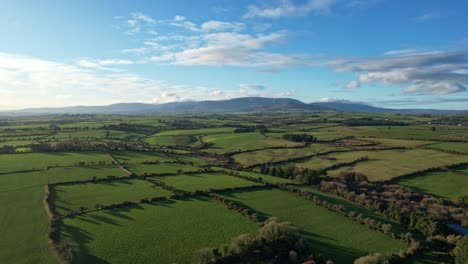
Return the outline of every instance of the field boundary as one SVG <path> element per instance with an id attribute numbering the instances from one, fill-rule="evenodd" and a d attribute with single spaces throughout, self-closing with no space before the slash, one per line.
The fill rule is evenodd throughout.
<path id="1" fill-rule="evenodd" d="M 394 177 L 392 179 L 384 181 L 375 181 L 378 182 L 384 183 L 388 183 L 390 184 L 395 183 L 400 180 L 406 178 L 415 177 L 425 173 L 436 171 L 448 171 L 446 170 L 466 165 L 468 165 L 468 162 L 463 162 L 459 163 L 434 167 L 429 168 L 409 173 Z"/>

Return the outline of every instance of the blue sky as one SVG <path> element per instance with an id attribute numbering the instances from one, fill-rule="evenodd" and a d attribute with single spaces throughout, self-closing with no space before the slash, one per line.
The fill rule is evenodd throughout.
<path id="1" fill-rule="evenodd" d="M 356 101 L 384 107 L 411 108 L 467 109 L 468 63 L 468 1 L 337 0 L 195 1 L 57 1 L 4 1 L 0 13 L 0 109 L 11 109 L 46 106 L 97 105 L 125 102 L 163 103 L 172 101 L 225 99 L 246 96 L 291 97 L 307 102 L 324 101 Z"/>

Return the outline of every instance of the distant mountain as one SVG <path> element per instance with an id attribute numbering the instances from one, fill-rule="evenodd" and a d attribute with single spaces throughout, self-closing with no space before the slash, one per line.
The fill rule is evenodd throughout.
<path id="1" fill-rule="evenodd" d="M 160 104 L 126 103 L 122 103 L 105 106 L 78 106 L 54 108 L 33 108 L 7 112 L 6 113 L 20 115 L 34 115 L 57 114 L 121 114 L 128 115 L 151 114 L 189 113 L 214 113 L 237 112 L 252 112 L 256 111 L 260 112 L 279 111 L 316 111 L 329 110 L 323 107 L 304 103 L 296 99 L 284 98 L 245 97 L 227 100 L 213 101 L 197 101 L 175 102 Z"/>
<path id="2" fill-rule="evenodd" d="M 335 111 L 352 112 L 375 113 L 427 114 L 468 114 L 468 111 L 437 110 L 429 109 L 392 109 L 380 108 L 358 103 L 342 102 L 324 102 L 308 104 L 295 99 L 287 98 L 243 97 L 229 100 L 209 101 L 196 101 L 174 102 L 162 104 L 126 103 L 121 103 L 104 106 L 79 106 L 52 108 L 33 108 L 14 111 L 6 111 L 0 112 L 0 115 L 7 116 L 23 115 L 70 114 L 110 114 L 133 115 L 168 114 L 193 113 L 223 113 L 246 112 L 262 112 L 291 111 Z"/>
<path id="3" fill-rule="evenodd" d="M 392 109 L 375 107 L 368 105 L 359 103 L 337 102 L 322 102 L 318 103 L 311 103 L 311 105 L 318 106 L 338 111 L 349 112 L 372 113 L 389 113 L 412 114 L 468 114 L 468 110 L 448 110 L 426 109 Z"/>

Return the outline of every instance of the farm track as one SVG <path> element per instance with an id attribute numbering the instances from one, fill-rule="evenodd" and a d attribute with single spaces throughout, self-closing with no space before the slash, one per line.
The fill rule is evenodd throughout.
<path id="1" fill-rule="evenodd" d="M 127 173 L 129 175 L 133 174 L 121 164 L 109 153 L 107 153 L 108 156 L 111 160 L 112 161 L 121 169 Z"/>

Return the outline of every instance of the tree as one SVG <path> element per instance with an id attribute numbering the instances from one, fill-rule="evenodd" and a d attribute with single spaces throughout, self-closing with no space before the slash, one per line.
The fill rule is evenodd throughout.
<path id="1" fill-rule="evenodd" d="M 464 264 L 468 263 L 468 235 L 465 235 L 458 243 L 454 251 L 455 259 L 456 264 Z"/>

